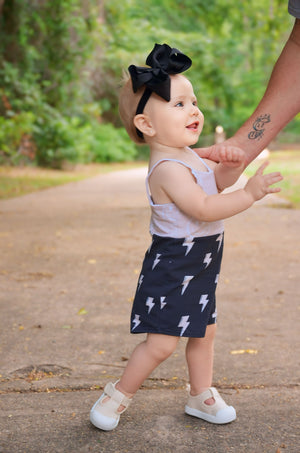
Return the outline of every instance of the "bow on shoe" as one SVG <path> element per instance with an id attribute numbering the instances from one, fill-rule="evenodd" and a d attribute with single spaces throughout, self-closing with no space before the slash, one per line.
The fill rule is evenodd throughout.
<path id="1" fill-rule="evenodd" d="M 170 79 L 169 74 L 177 74 L 183 72 L 189 68 L 192 63 L 191 59 L 177 49 L 173 48 L 166 44 L 156 44 L 146 60 L 146 64 L 151 67 L 141 67 L 133 65 L 130 65 L 128 69 L 131 76 L 133 91 L 136 92 L 140 87 L 144 85 L 153 92 L 154 92 L 168 102 L 170 99 Z"/>

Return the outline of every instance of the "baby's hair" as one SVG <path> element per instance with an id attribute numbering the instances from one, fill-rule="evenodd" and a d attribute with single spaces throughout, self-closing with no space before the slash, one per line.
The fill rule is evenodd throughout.
<path id="1" fill-rule="evenodd" d="M 136 114 L 136 110 L 144 90 L 144 86 L 142 86 L 135 94 L 133 90 L 131 78 L 127 72 L 124 72 L 123 79 L 122 87 L 120 91 L 119 98 L 119 111 L 120 117 L 127 132 L 130 138 L 136 143 L 140 145 L 145 143 L 145 139 L 138 137 L 135 126 L 133 121 Z"/>

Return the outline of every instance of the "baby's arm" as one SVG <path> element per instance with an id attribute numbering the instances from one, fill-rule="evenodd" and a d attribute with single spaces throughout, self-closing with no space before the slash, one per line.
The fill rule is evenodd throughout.
<path id="1" fill-rule="evenodd" d="M 246 156 L 245 152 L 241 149 L 236 147 L 230 146 L 221 146 L 220 149 L 221 160 L 218 164 L 214 164 L 214 171 L 217 185 L 219 192 L 223 191 L 227 187 L 229 187 L 235 183 L 243 171 L 245 162 Z"/>
<path id="2" fill-rule="evenodd" d="M 151 176 L 152 182 L 156 187 L 156 193 L 162 192 L 167 196 L 168 200 L 174 203 L 184 212 L 200 221 L 205 221 L 209 222 L 227 218 L 237 214 L 247 209 L 252 206 L 254 202 L 262 198 L 269 193 L 279 192 L 280 188 L 269 187 L 283 179 L 279 172 L 275 172 L 263 175 L 263 172 L 268 164 L 266 163 L 260 166 L 255 175 L 250 178 L 244 188 L 228 193 L 220 193 L 212 195 L 206 194 L 196 182 L 187 168 L 177 163 L 169 162 L 160 164 Z"/>

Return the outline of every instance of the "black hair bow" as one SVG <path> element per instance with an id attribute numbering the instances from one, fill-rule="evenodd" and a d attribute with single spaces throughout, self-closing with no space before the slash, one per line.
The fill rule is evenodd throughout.
<path id="1" fill-rule="evenodd" d="M 139 67 L 131 64 L 128 69 L 132 80 L 133 91 L 136 92 L 141 86 L 145 85 L 150 90 L 168 102 L 170 99 L 170 74 L 177 74 L 183 72 L 189 68 L 192 63 L 191 59 L 175 48 L 171 48 L 168 44 L 156 44 L 146 60 L 146 65 L 151 67 Z"/>

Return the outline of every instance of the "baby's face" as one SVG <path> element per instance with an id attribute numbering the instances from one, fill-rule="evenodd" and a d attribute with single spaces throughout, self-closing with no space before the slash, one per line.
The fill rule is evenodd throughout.
<path id="1" fill-rule="evenodd" d="M 175 75 L 171 77 L 171 98 L 169 103 L 153 93 L 145 107 L 144 113 L 148 115 L 154 128 L 155 132 L 154 140 L 164 145 L 178 148 L 192 145 L 196 143 L 203 128 L 204 118 L 202 113 L 197 106 L 197 100 L 192 85 L 188 79 L 182 75 Z"/>

